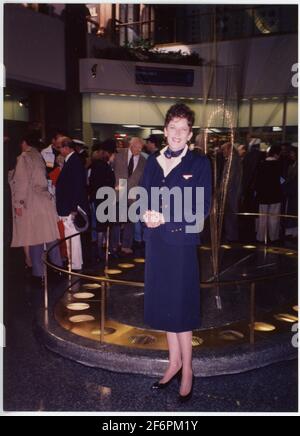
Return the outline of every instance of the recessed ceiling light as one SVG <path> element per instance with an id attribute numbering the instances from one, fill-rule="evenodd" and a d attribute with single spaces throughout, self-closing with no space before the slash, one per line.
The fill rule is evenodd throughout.
<path id="1" fill-rule="evenodd" d="M 124 128 L 143 128 L 141 126 L 137 125 L 123 125 Z"/>
<path id="2" fill-rule="evenodd" d="M 153 131 L 152 129 L 152 134 L 157 135 L 163 134 L 165 133 L 161 130 L 158 130 L 154 129 Z"/>

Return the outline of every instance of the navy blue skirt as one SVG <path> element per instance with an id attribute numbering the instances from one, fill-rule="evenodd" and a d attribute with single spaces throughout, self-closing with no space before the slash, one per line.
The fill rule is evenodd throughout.
<path id="1" fill-rule="evenodd" d="M 199 269 L 197 253 L 197 248 L 195 245 L 189 246 L 175 246 L 167 244 L 162 238 L 159 232 L 154 232 L 146 243 L 145 289 L 144 304 L 144 319 L 146 324 L 153 329 L 176 333 L 190 331 L 200 328 L 200 288 Z"/>

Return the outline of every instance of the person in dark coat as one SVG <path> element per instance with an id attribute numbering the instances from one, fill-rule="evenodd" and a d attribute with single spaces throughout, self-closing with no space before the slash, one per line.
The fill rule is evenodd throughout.
<path id="1" fill-rule="evenodd" d="M 129 148 L 125 150 L 119 150 L 119 151 L 115 158 L 114 164 L 114 168 L 116 180 L 116 192 L 118 201 L 120 201 L 120 197 L 128 194 L 128 202 L 129 208 L 136 198 L 130 198 L 129 193 L 132 188 L 139 186 L 143 174 L 146 161 L 145 157 L 142 155 L 143 143 L 144 143 L 142 139 L 138 137 L 132 137 L 129 144 Z M 122 237 L 122 243 L 121 254 L 125 256 L 133 254 L 132 246 L 133 246 L 135 223 L 129 221 L 124 223 L 124 229 Z M 118 250 L 120 229 L 120 225 L 116 224 L 112 230 L 112 246 L 114 254 L 116 255 Z M 122 182 L 127 181 L 127 192 L 122 186 Z"/>
<path id="2" fill-rule="evenodd" d="M 258 170 L 260 163 L 263 159 L 263 155 L 259 148 L 259 144 L 254 144 L 246 153 L 242 161 L 242 167 L 241 198 L 240 213 L 258 213 L 258 205 L 255 193 L 256 182 Z M 240 217 L 241 235 L 241 240 L 244 242 L 253 242 L 256 240 L 255 217 L 251 216 L 244 216 Z"/>
<path id="3" fill-rule="evenodd" d="M 65 159 L 63 167 L 56 183 L 56 202 L 57 212 L 64 224 L 65 237 L 67 237 L 78 233 L 74 223 L 79 207 L 88 215 L 89 209 L 87 190 L 87 178 L 85 169 L 81 160 L 75 150 L 75 145 L 71 139 L 66 137 L 62 140 L 60 153 Z M 79 235 L 72 238 L 72 269 L 79 270 L 82 268 L 82 250 L 80 236 Z"/>
<path id="4" fill-rule="evenodd" d="M 91 167 L 91 171 L 89 179 L 89 192 L 90 200 L 96 212 L 97 208 L 104 200 L 97 200 L 96 195 L 99 188 L 107 187 L 115 188 L 115 175 L 112 166 L 116 151 L 116 141 L 109 139 L 98 145 L 100 154 L 99 159 L 93 161 Z M 97 241 L 98 249 L 98 256 L 101 260 L 103 257 L 103 244 L 108 225 L 108 223 L 103 223 L 96 220 Z"/>
<path id="5" fill-rule="evenodd" d="M 200 307 L 199 270 L 197 254 L 197 246 L 200 242 L 199 233 L 189 233 L 186 215 L 177 222 L 174 217 L 175 213 L 173 202 L 169 206 L 162 200 L 158 209 L 148 204 L 148 209 L 144 216 L 146 227 L 144 234 L 146 245 L 145 296 L 145 323 L 154 329 L 166 331 L 169 349 L 169 365 L 162 379 L 153 385 L 152 389 L 163 389 L 177 376 L 182 375 L 179 400 L 186 401 L 191 397 L 193 384 L 192 355 L 192 330 L 200 327 Z M 204 188 L 204 214 L 206 218 L 210 210 L 211 192 L 211 167 L 209 161 L 206 157 L 190 151 L 187 144 L 192 137 L 192 128 L 194 121 L 194 113 L 185 104 L 178 104 L 171 107 L 167 113 L 164 132 L 169 145 L 153 156 L 149 156 L 142 181 L 142 185 L 151 196 L 151 188 L 178 188 L 184 196 L 184 187 L 192 188 L 193 198 L 190 213 L 195 211 L 196 204 L 195 199 L 196 186 Z M 170 207 L 170 220 L 166 219 Z"/>
<path id="6" fill-rule="evenodd" d="M 239 211 L 239 206 L 242 178 L 242 162 L 235 147 L 229 142 L 222 145 L 222 150 L 225 161 L 222 174 L 222 181 L 224 184 L 227 177 L 228 179 L 224 215 L 224 232 L 225 242 L 237 242 L 239 238 L 238 225 L 238 216 L 236 215 Z M 232 152 L 231 160 L 230 157 Z"/>
<path id="7" fill-rule="evenodd" d="M 288 169 L 287 178 L 283 186 L 283 191 L 285 196 L 286 202 L 286 210 L 283 212 L 288 215 L 298 216 L 298 151 L 297 147 L 291 146 L 289 158 L 291 163 L 292 162 Z M 298 233 L 298 223 L 297 219 L 291 218 L 287 218 L 284 223 L 285 225 L 285 235 L 292 237 L 297 237 Z"/>
<path id="8" fill-rule="evenodd" d="M 282 198 L 281 175 L 281 165 L 279 160 L 280 152 L 280 147 L 276 146 L 272 146 L 268 151 L 266 160 L 261 163 L 259 167 L 256 182 L 256 195 L 259 206 L 259 212 L 260 214 L 257 225 L 257 240 L 260 242 L 266 242 L 266 237 L 269 236 L 270 241 L 273 242 L 279 240 L 280 226 L 280 217 L 275 215 L 280 215 Z"/>

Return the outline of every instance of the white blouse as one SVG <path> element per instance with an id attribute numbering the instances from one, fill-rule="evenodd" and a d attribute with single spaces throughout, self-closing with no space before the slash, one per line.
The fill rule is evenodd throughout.
<path id="1" fill-rule="evenodd" d="M 165 177 L 176 167 L 180 164 L 183 158 L 187 153 L 188 149 L 188 145 L 186 145 L 182 153 L 177 157 L 173 157 L 169 159 L 164 155 L 164 153 L 168 148 L 168 146 L 162 149 L 159 156 L 158 155 L 157 160 L 163 171 Z"/>

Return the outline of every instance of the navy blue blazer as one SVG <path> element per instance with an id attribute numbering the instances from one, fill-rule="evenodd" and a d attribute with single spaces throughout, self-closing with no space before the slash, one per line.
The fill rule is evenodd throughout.
<path id="1" fill-rule="evenodd" d="M 182 160 L 180 164 L 176 167 L 164 178 L 163 170 L 157 160 L 158 153 L 148 158 L 141 185 L 147 190 L 149 200 L 150 199 L 152 186 L 161 188 L 166 187 L 170 189 L 176 187 L 180 188 L 182 195 L 184 199 L 183 190 L 186 187 L 190 187 L 192 192 L 192 213 L 195 214 L 196 210 L 196 187 L 204 187 L 204 219 L 209 215 L 211 204 L 212 181 L 211 172 L 211 165 L 208 158 L 192 151 L 188 151 Z M 175 222 L 174 217 L 174 205 L 171 201 L 170 206 L 170 222 L 167 222 L 155 229 L 145 228 L 144 237 L 145 241 L 159 233 L 165 242 L 174 245 L 196 245 L 200 244 L 200 233 L 186 233 L 186 226 L 191 226 L 194 222 L 186 222 L 184 214 L 181 222 Z M 159 212 L 164 213 L 164 209 L 167 205 L 159 204 Z M 148 209 L 155 210 L 149 202 Z"/>
<path id="2" fill-rule="evenodd" d="M 80 206 L 87 214 L 89 211 L 87 189 L 87 182 L 86 171 L 82 162 L 76 151 L 65 163 L 58 178 L 56 186 L 56 203 L 57 211 L 59 216 L 67 216 L 72 212 L 77 212 L 77 206 Z"/>

